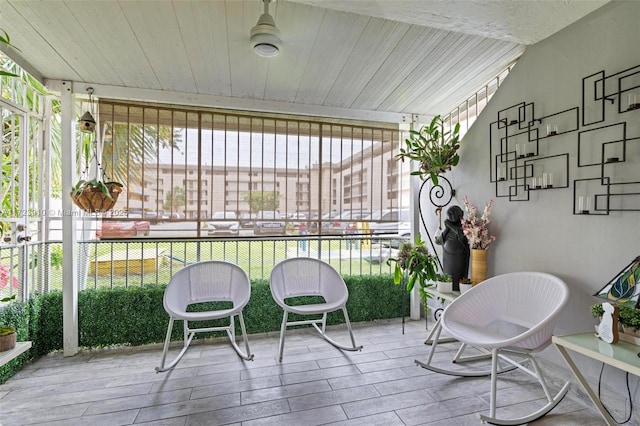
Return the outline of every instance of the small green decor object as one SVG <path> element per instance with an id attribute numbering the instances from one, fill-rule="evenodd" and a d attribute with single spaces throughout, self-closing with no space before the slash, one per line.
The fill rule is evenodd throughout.
<path id="1" fill-rule="evenodd" d="M 71 191 L 70 195 L 74 203 L 83 210 L 89 213 L 103 213 L 112 209 L 116 203 L 119 195 L 122 191 L 123 185 L 117 182 L 105 182 L 95 179 L 91 180 L 80 180 Z"/>
<path id="2" fill-rule="evenodd" d="M 438 175 L 445 172 L 458 164 L 459 158 L 457 151 L 460 147 L 459 142 L 459 137 L 460 123 L 456 124 L 452 131 L 445 131 L 444 122 L 439 114 L 432 119 L 430 126 L 424 126 L 418 131 L 410 130 L 410 137 L 405 140 L 406 147 L 400 149 L 400 153 L 395 156 L 396 159 L 404 161 L 405 159 L 417 161 L 420 165 L 420 169 L 410 173 L 413 175 L 418 175 L 423 180 L 430 177 L 434 185 L 438 185 Z"/>

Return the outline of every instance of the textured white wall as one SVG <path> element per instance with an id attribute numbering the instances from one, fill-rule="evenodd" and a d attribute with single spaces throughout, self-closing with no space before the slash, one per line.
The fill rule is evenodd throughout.
<path id="1" fill-rule="evenodd" d="M 561 334 L 592 330 L 596 321 L 591 318 L 589 307 L 598 300 L 590 296 L 596 292 L 640 252 L 640 212 L 614 212 L 607 216 L 573 216 L 573 179 L 596 175 L 577 167 L 578 132 L 557 136 L 547 152 L 569 152 L 570 188 L 533 192 L 529 202 L 510 202 L 505 198 L 497 198 L 489 176 L 489 124 L 497 119 L 498 111 L 523 101 L 535 103 L 536 115 L 546 115 L 581 105 L 582 78 L 603 69 L 609 75 L 640 64 L 639 32 L 640 2 L 625 1 L 610 3 L 560 32 L 528 48 L 525 53 L 461 143 L 461 161 L 455 169 L 447 174 L 458 193 L 453 202 L 462 205 L 462 197 L 465 193 L 480 210 L 489 199 L 495 200 L 491 226 L 498 239 L 488 251 L 489 276 L 514 271 L 532 270 L 549 272 L 563 278 L 571 288 L 571 300 L 555 332 Z M 628 163 L 616 169 L 615 177 L 640 182 L 640 139 L 629 143 Z M 616 106 L 607 106 L 606 124 L 627 121 L 627 137 L 640 137 L 640 110 L 618 115 Z M 595 384 L 600 364 L 584 361 L 580 363 Z M 550 347 L 543 354 L 548 360 L 566 368 L 555 349 Z M 621 377 L 609 382 L 621 396 L 627 393 Z M 431 232 L 436 226 L 432 217 L 429 227 Z M 601 126 L 597 124 L 579 130 Z"/>

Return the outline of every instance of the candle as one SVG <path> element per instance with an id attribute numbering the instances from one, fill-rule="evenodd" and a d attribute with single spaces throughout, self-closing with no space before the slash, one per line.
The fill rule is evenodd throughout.
<path id="1" fill-rule="evenodd" d="M 627 110 L 634 110 L 640 108 L 640 104 L 638 101 L 638 97 L 637 93 L 632 92 L 627 95 Z"/>
<path id="2" fill-rule="evenodd" d="M 579 196 L 578 203 L 578 212 L 582 213 L 584 211 L 583 206 L 584 198 L 583 196 Z"/>

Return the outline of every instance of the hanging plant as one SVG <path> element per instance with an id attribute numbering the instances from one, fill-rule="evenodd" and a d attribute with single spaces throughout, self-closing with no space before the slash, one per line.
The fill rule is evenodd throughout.
<path id="1" fill-rule="evenodd" d="M 434 185 L 438 185 L 438 175 L 442 174 L 458 164 L 459 158 L 457 151 L 460 147 L 459 142 L 459 136 L 460 124 L 458 123 L 454 126 L 453 131 L 445 131 L 444 122 L 439 114 L 434 117 L 429 126 L 424 126 L 418 131 L 410 130 L 410 137 L 405 140 L 405 148 L 400 148 L 400 153 L 395 156 L 396 159 L 404 161 L 405 159 L 417 161 L 420 165 L 419 170 L 411 172 L 412 175 L 418 175 L 423 180 L 430 177 Z"/>
<path id="2" fill-rule="evenodd" d="M 118 197 L 123 189 L 123 185 L 117 182 L 112 181 L 108 182 L 104 182 L 100 180 L 95 179 L 91 180 L 80 180 L 74 187 L 70 194 L 73 201 L 79 208 L 89 213 L 103 213 L 109 211 L 115 206 Z"/>
<path id="3" fill-rule="evenodd" d="M 95 163 L 95 173 L 96 177 L 93 179 L 80 179 L 72 189 L 70 193 L 73 202 L 80 208 L 89 213 L 104 213 L 112 209 L 115 205 L 119 195 L 123 190 L 123 185 L 118 182 L 107 180 L 105 171 L 102 167 L 99 158 L 98 141 L 96 135 L 96 122 L 91 111 L 87 111 L 79 120 L 80 130 L 88 135 L 83 142 L 83 151 L 86 163 L 83 175 L 90 175 L 90 166 Z M 93 111 L 93 103 L 92 99 L 93 89 L 89 87 L 89 101 Z"/>

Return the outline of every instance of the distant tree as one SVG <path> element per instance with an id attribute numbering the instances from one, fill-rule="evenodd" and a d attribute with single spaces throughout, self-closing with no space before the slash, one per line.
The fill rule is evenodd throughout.
<path id="1" fill-rule="evenodd" d="M 278 191 L 249 191 L 243 195 L 243 200 L 249 204 L 251 212 L 264 211 L 276 211 L 279 209 L 280 195 Z"/>
<path id="2" fill-rule="evenodd" d="M 174 187 L 173 191 L 168 191 L 165 200 L 163 204 L 163 209 L 166 211 L 176 211 L 180 207 L 184 207 L 186 204 L 186 198 L 184 188 L 180 187 Z"/>

